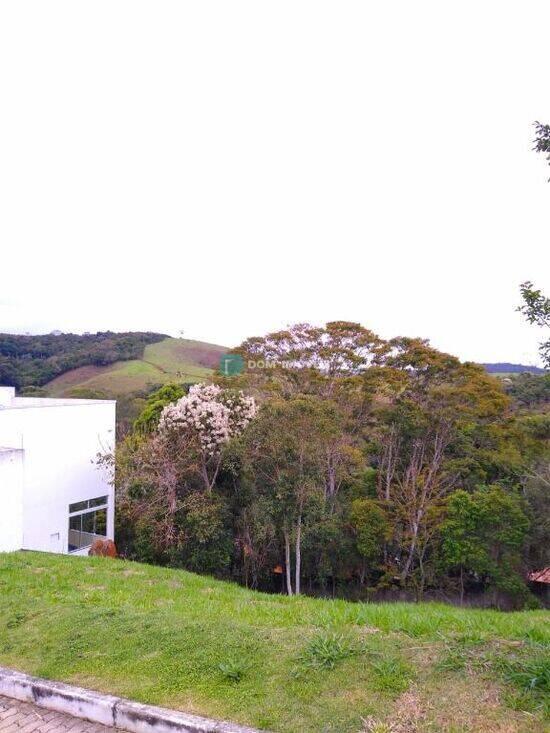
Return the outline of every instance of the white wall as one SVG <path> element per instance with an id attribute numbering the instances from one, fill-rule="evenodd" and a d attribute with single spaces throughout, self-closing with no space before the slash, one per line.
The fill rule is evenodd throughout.
<path id="1" fill-rule="evenodd" d="M 12 387 L 0 386 L 0 408 L 10 405 L 12 401 L 15 396 L 15 388 Z"/>
<path id="2" fill-rule="evenodd" d="M 19 450 L 0 447 L 0 551 L 13 551 L 21 548 L 23 543 L 23 451 Z"/>
<path id="3" fill-rule="evenodd" d="M 24 484 L 22 500 L 23 530 L 22 548 L 35 550 L 67 552 L 69 504 L 105 495 L 109 497 L 107 537 L 114 537 L 114 494 L 106 476 L 99 471 L 96 464 L 97 453 L 113 450 L 115 437 L 115 403 L 106 401 L 48 400 L 17 398 L 12 403 L 12 409 L 0 409 L 0 445 L 18 446 L 24 450 Z"/>

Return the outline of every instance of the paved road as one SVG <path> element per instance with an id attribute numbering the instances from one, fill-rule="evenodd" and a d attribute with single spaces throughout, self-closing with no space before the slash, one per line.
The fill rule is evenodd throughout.
<path id="1" fill-rule="evenodd" d="M 93 723 L 64 714 L 38 707 L 32 704 L 0 696 L 0 733 L 55 733 L 59 731 L 74 733 L 114 733 L 114 729 L 99 724 Z"/>

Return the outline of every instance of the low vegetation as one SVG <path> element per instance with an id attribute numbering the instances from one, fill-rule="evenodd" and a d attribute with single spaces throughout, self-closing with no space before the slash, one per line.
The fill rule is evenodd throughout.
<path id="1" fill-rule="evenodd" d="M 140 700 L 236 721 L 281 733 L 387 731 L 398 732 L 534 732 L 544 730 L 550 696 L 549 615 L 544 611 L 503 612 L 464 609 L 432 603 L 365 604 L 258 593 L 239 586 L 183 571 L 103 558 L 74 558 L 32 553 L 0 555 L 0 664 L 38 675 Z"/>

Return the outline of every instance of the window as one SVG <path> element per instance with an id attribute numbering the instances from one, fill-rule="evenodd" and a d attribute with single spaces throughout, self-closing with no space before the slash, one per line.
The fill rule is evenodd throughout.
<path id="1" fill-rule="evenodd" d="M 104 496 L 93 499 L 79 502 L 69 505 L 69 513 L 72 514 L 80 511 L 99 506 L 106 506 L 108 502 L 108 496 Z"/>
<path id="2" fill-rule="evenodd" d="M 68 544 L 68 551 L 73 552 L 90 546 L 96 538 L 104 538 L 107 534 L 107 509 L 108 497 L 104 496 L 88 500 L 74 503 L 69 506 L 69 521 Z"/>

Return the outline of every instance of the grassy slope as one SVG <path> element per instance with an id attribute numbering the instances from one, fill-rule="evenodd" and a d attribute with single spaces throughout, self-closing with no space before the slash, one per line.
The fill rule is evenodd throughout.
<path id="1" fill-rule="evenodd" d="M 0 554 L 0 664 L 144 701 L 231 719 L 277 731 L 315 731 L 354 732 L 362 729 L 361 717 L 378 721 L 364 730 L 389 731 L 384 723 L 391 722 L 395 731 L 543 731 L 541 704 L 544 684 L 548 685 L 549 613 L 541 611 L 504 614 L 490 611 L 464 610 L 437 604 L 364 604 L 267 595 L 185 572 L 101 558 L 72 558 L 34 553 Z M 310 666 L 324 658 L 335 662 L 334 668 Z M 522 693 L 533 678 L 534 691 Z M 312 653 L 311 641 L 319 643 Z"/>
<path id="2" fill-rule="evenodd" d="M 146 346 L 141 360 L 120 361 L 105 367 L 82 367 L 68 372 L 56 378 L 46 385 L 49 394 L 56 397 L 69 396 L 72 389 L 83 388 L 102 391 L 109 395 L 115 396 L 144 389 L 151 385 L 172 382 L 198 381 L 210 374 L 212 369 L 217 367 L 220 356 L 228 350 L 221 346 L 183 339 L 168 338 L 160 342 Z"/>

